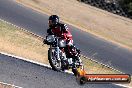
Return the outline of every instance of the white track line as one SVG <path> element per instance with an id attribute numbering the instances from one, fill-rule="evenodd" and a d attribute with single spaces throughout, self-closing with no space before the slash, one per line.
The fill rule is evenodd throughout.
<path id="1" fill-rule="evenodd" d="M 10 84 L 2 82 L 0 82 L 0 84 L 8 86 L 11 86 L 13 88 L 23 88 L 21 87 Z M 5 88 L 5 87 L 4 86 L 4 88 Z"/>
<path id="2" fill-rule="evenodd" d="M 36 64 L 42 66 L 49 68 L 51 68 L 51 66 L 46 64 L 42 63 L 36 61 L 30 60 L 29 59 L 18 56 L 7 53 L 3 52 L 0 52 L 0 54 L 4 55 L 18 59 L 28 62 Z M 64 71 L 67 73 L 74 74 L 70 71 Z"/>
<path id="3" fill-rule="evenodd" d="M 115 85 L 127 88 L 132 88 L 131 86 L 129 86 L 121 84 L 115 84 Z"/>
<path id="4" fill-rule="evenodd" d="M 29 59 L 18 56 L 10 54 L 4 52 L 0 52 L 0 54 L 4 55 L 18 59 L 28 62 L 42 66 L 49 68 L 51 68 L 51 66 L 49 65 L 38 62 L 31 60 L 29 60 Z M 122 86 L 123 87 L 132 88 L 132 87 L 127 86 L 122 84 L 118 84 L 112 83 L 115 85 Z M 64 71 L 69 74 L 74 74 L 70 71 Z M 22 88 L 21 86 L 20 88 Z M 9 83 L 9 85 L 10 85 L 10 84 Z M 18 88 L 19 88 L 19 87 L 18 86 Z"/>
<path id="5" fill-rule="evenodd" d="M 23 60 L 36 64 L 40 65 L 51 68 L 51 67 L 52 66 L 48 65 L 42 63 L 36 62 L 32 60 L 25 59 L 25 58 L 13 55 L 2 52 L 0 52 L 1 54 L 13 57 L 18 58 L 22 60 Z M 33 35 L 34 36 L 39 37 L 37 38 L 42 38 L 42 39 L 44 38 L 36 34 L 25 29 L 11 23 L 4 20 L 0 18 L 0 20 L 15 27 L 29 33 Z M 111 69 L 124 74 L 124 73 L 120 71 L 109 66 L 97 61 L 89 58 L 83 55 L 81 55 L 85 58 L 88 58 L 90 60 L 100 64 L 109 68 L 111 68 Z M 65 71 L 68 73 L 74 74 L 70 71 Z M 123 85 L 121 84 L 115 84 L 118 85 Z M 123 86 L 125 86 L 124 84 Z M 130 88 L 129 86 L 128 88 Z"/>
<path id="6" fill-rule="evenodd" d="M 50 68 L 51 68 L 51 66 L 46 64 L 41 63 L 31 60 L 29 60 L 29 59 L 18 56 L 10 54 L 4 52 L 0 52 L 0 54 L 4 55 L 15 58 L 25 61 L 33 63 L 39 65 L 44 66 Z"/>

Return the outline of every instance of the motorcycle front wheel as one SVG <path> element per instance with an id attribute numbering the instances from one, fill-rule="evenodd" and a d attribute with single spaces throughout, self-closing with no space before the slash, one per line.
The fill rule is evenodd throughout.
<path id="1" fill-rule="evenodd" d="M 61 65 L 61 61 L 57 59 L 55 55 L 56 55 L 55 52 L 57 52 L 53 49 L 49 49 L 48 52 L 48 59 L 51 66 L 54 71 L 61 71 L 62 67 Z"/>

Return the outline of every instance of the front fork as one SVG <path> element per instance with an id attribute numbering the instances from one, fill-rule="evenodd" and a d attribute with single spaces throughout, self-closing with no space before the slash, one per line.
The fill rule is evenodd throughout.
<path id="1" fill-rule="evenodd" d="M 50 45 L 50 49 L 54 49 L 55 51 L 55 55 L 57 60 L 60 61 L 61 60 L 60 57 L 60 51 L 59 47 L 55 47 L 55 48 L 51 46 L 53 45 Z"/>
<path id="2" fill-rule="evenodd" d="M 55 49 L 57 53 L 56 52 L 57 56 L 57 58 L 60 62 L 60 51 L 59 47 L 55 47 L 57 48 Z"/>
<path id="3" fill-rule="evenodd" d="M 60 60 L 60 50 L 58 46 L 58 39 L 56 39 L 56 43 L 57 41 L 56 45 L 57 47 L 55 49 L 57 53 L 57 60 L 61 61 Z"/>

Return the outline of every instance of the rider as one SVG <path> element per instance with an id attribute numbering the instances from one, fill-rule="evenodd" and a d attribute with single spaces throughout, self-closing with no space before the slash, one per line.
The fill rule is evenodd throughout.
<path id="1" fill-rule="evenodd" d="M 78 49 L 74 46 L 72 36 L 69 30 L 67 29 L 69 29 L 66 24 L 60 23 L 59 21 L 59 17 L 56 15 L 51 15 L 48 20 L 49 20 L 48 24 L 49 22 L 49 28 L 47 30 L 48 35 L 54 35 L 63 39 L 66 40 L 67 47 L 63 50 L 66 52 L 66 57 L 69 58 L 73 58 L 75 62 L 76 60 L 80 63 L 78 64 L 81 64 L 81 62 L 80 58 L 76 58 L 79 57 L 80 57 L 80 50 Z M 77 59 L 74 59 L 75 58 Z"/>

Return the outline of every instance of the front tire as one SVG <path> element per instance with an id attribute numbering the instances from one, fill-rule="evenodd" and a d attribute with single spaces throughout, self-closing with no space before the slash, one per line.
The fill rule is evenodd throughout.
<path id="1" fill-rule="evenodd" d="M 52 61 L 55 60 L 54 56 L 53 55 L 54 51 L 53 53 L 51 48 L 50 50 L 49 48 L 48 53 L 48 59 L 51 66 L 54 71 L 61 71 L 61 61 L 57 62 L 53 61 L 55 62 Z M 56 63 L 60 65 L 58 67 L 56 64 Z"/>

